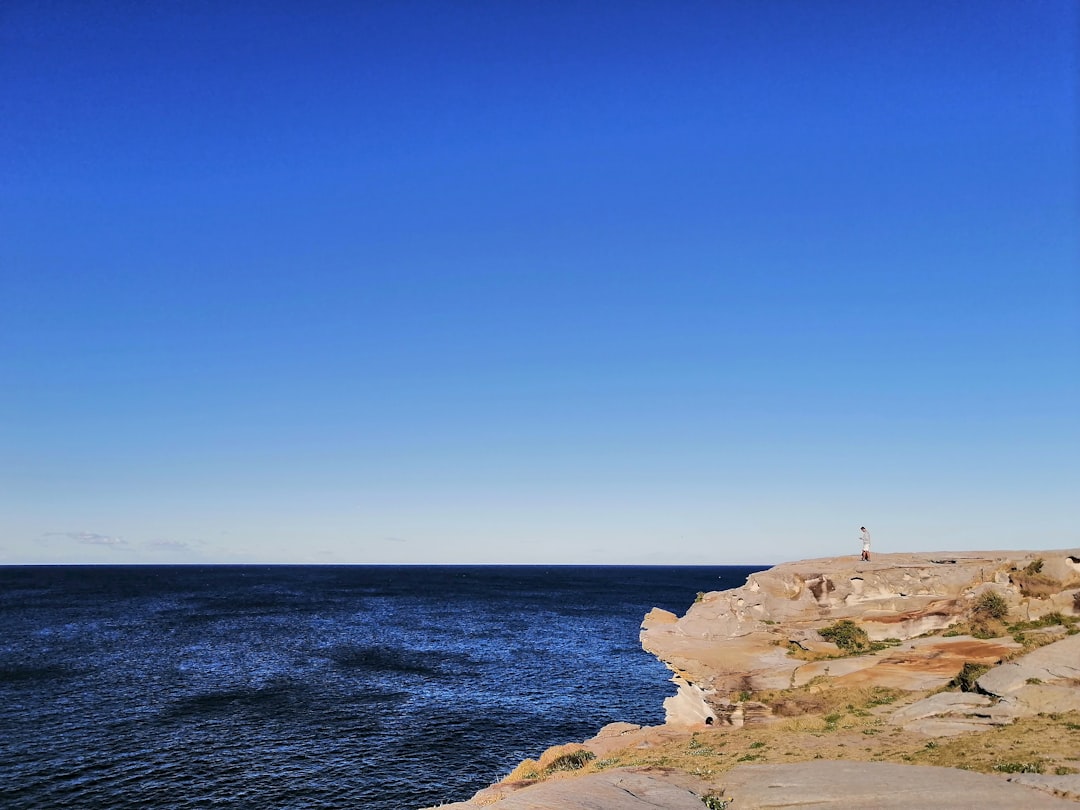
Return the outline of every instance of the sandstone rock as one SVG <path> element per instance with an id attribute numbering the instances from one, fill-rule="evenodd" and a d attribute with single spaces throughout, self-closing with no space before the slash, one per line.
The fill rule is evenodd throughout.
<path id="1" fill-rule="evenodd" d="M 626 729 L 617 734 L 600 734 L 582 743 L 597 759 L 601 759 L 616 751 L 630 748 L 647 749 L 676 740 L 688 739 L 691 733 L 672 725 L 649 726 Z"/>
<path id="2" fill-rule="evenodd" d="M 1073 686 L 1080 683 L 1080 633 L 1064 638 L 995 668 L 979 678 L 977 683 L 980 689 L 990 694 L 1004 697 L 1021 691 L 1034 680 L 1047 684 Z"/>
<path id="3" fill-rule="evenodd" d="M 605 737 L 614 737 L 626 734 L 628 732 L 635 731 L 641 728 L 641 725 L 623 722 L 614 722 L 606 725 L 597 733 L 596 737 L 600 738 Z"/>
<path id="4" fill-rule="evenodd" d="M 993 704 L 988 696 L 970 692 L 942 692 L 930 696 L 907 706 L 901 708 L 891 714 L 893 721 L 901 725 L 911 721 L 958 712 L 965 714 L 971 713 L 972 709 L 984 709 L 989 707 Z"/>
<path id="5" fill-rule="evenodd" d="M 945 685 L 956 676 L 966 662 L 993 665 L 1022 646 L 1010 639 L 976 639 L 970 636 L 956 636 L 951 638 L 931 637 L 915 639 L 897 647 L 866 655 L 811 663 L 799 667 L 794 674 L 793 685 L 803 685 L 819 675 L 827 675 L 841 685 L 856 686 L 872 685 L 914 691 L 938 688 Z"/>
<path id="6" fill-rule="evenodd" d="M 934 737 L 950 736 L 1007 724 L 1016 718 L 1014 712 L 1009 708 L 995 703 L 988 696 L 967 692 L 942 692 L 930 696 L 893 712 L 890 717 L 892 722 L 902 726 L 906 729 Z"/>
<path id="7" fill-rule="evenodd" d="M 1039 789 L 1053 794 L 1067 797 L 1076 800 L 1080 800 L 1080 774 L 1058 775 L 1028 774 L 1017 774 L 1010 777 L 1007 781 Z"/>
<path id="8" fill-rule="evenodd" d="M 1076 810 L 1076 804 L 994 776 L 947 768 L 876 762 L 822 761 L 778 765 L 740 765 L 723 775 L 724 797 L 732 799 L 732 810 L 774 810 L 797 807 L 803 810 L 906 810 L 919 807 L 952 810 L 975 808 L 982 810 L 1052 810 Z"/>
<path id="9" fill-rule="evenodd" d="M 521 790 L 504 798 L 494 805 L 499 810 L 656 810 L 702 810 L 703 804 L 700 797 L 707 792 L 707 786 L 698 779 L 676 771 L 652 769 L 606 771 L 575 778 L 545 782 Z M 439 810 L 467 810 L 488 805 L 483 797 L 478 796 L 466 802 L 440 806 Z"/>
<path id="10" fill-rule="evenodd" d="M 993 664 L 1019 647 L 1010 639 L 916 638 L 924 633 L 940 631 L 968 618 L 979 594 L 990 589 L 1004 597 L 1015 617 L 1037 614 L 1067 597 L 1057 594 L 1045 598 L 1025 597 L 1013 579 L 1036 559 L 1043 559 L 1043 571 L 1063 584 L 1080 576 L 1080 551 L 1040 552 L 980 552 L 876 555 L 871 563 L 848 557 L 787 563 L 751 575 L 743 587 L 703 595 L 680 619 L 665 611 L 651 611 L 642 627 L 641 644 L 674 671 L 677 694 L 665 702 L 668 721 L 687 727 L 710 723 L 739 725 L 746 718 L 739 708 L 739 693 L 802 685 L 821 675 L 843 684 L 922 690 L 941 686 L 953 678 L 967 660 Z M 874 640 L 896 639 L 907 643 L 871 654 L 809 662 L 787 655 L 791 640 L 809 652 L 833 654 L 817 631 L 842 619 L 854 621 Z"/>

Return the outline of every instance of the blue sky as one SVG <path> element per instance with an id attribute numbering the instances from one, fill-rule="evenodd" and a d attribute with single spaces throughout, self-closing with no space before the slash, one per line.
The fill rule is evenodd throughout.
<path id="1" fill-rule="evenodd" d="M 0 564 L 109 562 L 488 563 L 741 563 L 858 553 L 858 526 L 869 525 L 878 550 L 1074 547 L 1080 545 L 1080 11 L 1073 1 L 846 3 L 753 2 L 49 3 L 12 1 L 0 13 Z"/>

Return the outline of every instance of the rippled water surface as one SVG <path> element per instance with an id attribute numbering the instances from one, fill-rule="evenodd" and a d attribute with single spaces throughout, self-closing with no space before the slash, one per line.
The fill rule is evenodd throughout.
<path id="1" fill-rule="evenodd" d="M 683 613 L 698 591 L 740 585 L 753 567 L 248 567 L 0 567 L 0 807 L 205 808 L 362 808 L 400 810 L 464 798 L 550 744 L 588 737 L 608 721 L 661 722 L 663 698 L 674 691 L 661 664 L 640 650 L 637 638 L 641 617 L 653 605 Z"/>

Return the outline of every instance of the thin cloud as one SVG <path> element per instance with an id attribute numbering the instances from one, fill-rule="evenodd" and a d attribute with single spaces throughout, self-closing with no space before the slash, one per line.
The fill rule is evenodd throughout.
<path id="1" fill-rule="evenodd" d="M 148 547 L 155 549 L 176 551 L 187 550 L 191 547 L 186 541 L 167 539 L 155 539 L 144 544 Z"/>
<path id="2" fill-rule="evenodd" d="M 42 535 L 42 537 L 61 537 L 69 539 L 82 544 L 95 545 L 111 547 L 126 545 L 126 541 L 119 537 L 93 532 L 79 531 L 81 532 L 49 532 Z"/>

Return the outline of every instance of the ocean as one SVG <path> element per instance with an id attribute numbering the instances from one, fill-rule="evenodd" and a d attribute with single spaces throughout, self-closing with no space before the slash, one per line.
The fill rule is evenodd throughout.
<path id="1" fill-rule="evenodd" d="M 674 691 L 668 670 L 639 647 L 638 632 L 643 615 L 654 605 L 683 614 L 699 592 L 738 586 L 758 567 L 256 566 L 0 567 L 0 808 L 352 808 L 404 810 L 464 799 L 550 745 L 587 738 L 611 721 L 657 724 L 663 720 L 662 700 Z"/>

